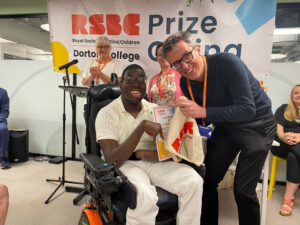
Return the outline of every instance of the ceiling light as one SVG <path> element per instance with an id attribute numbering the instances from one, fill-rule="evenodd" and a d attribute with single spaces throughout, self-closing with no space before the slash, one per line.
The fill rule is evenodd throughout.
<path id="1" fill-rule="evenodd" d="M 274 30 L 274 34 L 276 35 L 295 34 L 300 34 L 300 27 L 296 27 L 292 28 L 277 28 Z"/>
<path id="2" fill-rule="evenodd" d="M 271 59 L 281 59 L 287 57 L 287 55 L 283 54 L 272 54 L 271 57 Z"/>
<path id="3" fill-rule="evenodd" d="M 40 27 L 44 30 L 48 31 L 49 33 L 49 24 L 42 24 Z"/>

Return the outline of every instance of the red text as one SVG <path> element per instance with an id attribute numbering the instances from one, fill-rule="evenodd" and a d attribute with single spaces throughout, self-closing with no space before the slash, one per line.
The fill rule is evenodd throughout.
<path id="1" fill-rule="evenodd" d="M 176 150 L 174 151 L 178 152 L 179 148 L 183 138 L 184 134 L 190 133 L 189 134 L 193 135 L 193 122 L 186 122 L 183 127 L 181 131 L 180 132 L 179 137 L 175 139 L 176 140 L 172 143 L 172 147 Z"/>
<path id="2" fill-rule="evenodd" d="M 93 14 L 88 18 L 82 14 L 72 14 L 72 34 L 82 34 L 101 35 L 105 34 L 110 35 L 120 35 L 123 29 L 125 34 L 130 35 L 139 35 L 139 28 L 138 24 L 140 21 L 140 14 L 128 14 L 124 16 L 123 21 L 118 14 Z"/>

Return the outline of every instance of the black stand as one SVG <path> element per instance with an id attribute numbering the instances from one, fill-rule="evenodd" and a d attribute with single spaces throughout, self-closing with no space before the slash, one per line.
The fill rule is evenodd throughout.
<path id="1" fill-rule="evenodd" d="M 65 180 L 65 160 L 66 162 L 65 153 L 65 143 L 66 145 L 65 136 L 65 125 L 66 121 L 65 104 L 65 97 L 66 95 L 65 90 L 64 88 L 63 94 L 63 149 L 62 172 L 62 177 L 58 177 L 60 178 L 57 180 L 50 179 L 46 179 L 46 182 L 59 182 L 59 184 L 58 186 L 52 193 L 45 202 L 45 204 L 47 204 L 51 201 L 50 200 L 52 197 L 60 187 L 65 185 L 65 183 L 80 184 L 84 184 L 81 182 L 77 182 L 69 181 Z M 66 187 L 66 191 L 69 192 L 80 192 L 82 189 L 75 187 Z M 66 72 L 67 76 L 65 77 L 63 77 L 63 84 L 65 88 L 66 83 L 66 80 L 68 80 L 68 72 L 66 67 Z M 72 107 L 73 107 L 73 103 L 71 102 L 72 103 Z"/>
<path id="2" fill-rule="evenodd" d="M 76 148 L 75 137 L 77 137 L 77 144 L 79 144 L 79 140 L 77 131 L 76 122 L 76 106 L 77 100 L 76 95 L 73 95 L 72 101 L 73 99 L 72 106 L 72 159 L 74 160 L 76 157 Z M 77 75 L 75 72 L 73 75 L 73 86 L 76 86 L 77 84 Z"/>
<path id="3" fill-rule="evenodd" d="M 89 116 L 90 112 L 90 101 L 88 93 L 87 95 L 87 99 L 85 119 L 86 127 L 86 134 L 87 134 L 85 138 L 85 144 L 87 147 L 88 150 L 90 147 L 90 137 L 88 136 L 89 132 L 89 128 L 87 116 Z M 85 189 L 81 189 L 81 191 L 73 200 L 73 205 L 77 205 L 78 203 L 85 195 L 89 194 L 87 190 Z M 94 85 L 94 81 L 92 81 L 91 87 L 95 86 Z"/>

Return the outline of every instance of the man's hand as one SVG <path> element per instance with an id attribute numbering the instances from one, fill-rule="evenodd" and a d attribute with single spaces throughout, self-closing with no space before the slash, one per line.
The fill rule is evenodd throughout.
<path id="1" fill-rule="evenodd" d="M 142 123 L 142 125 L 144 129 L 144 131 L 155 139 L 158 134 L 160 135 L 163 140 L 164 138 L 161 126 L 161 124 L 153 122 L 146 120 L 145 119 Z"/>
<path id="2" fill-rule="evenodd" d="M 175 105 L 176 107 L 180 107 L 181 112 L 186 116 L 190 116 L 194 118 L 206 118 L 206 109 L 200 106 L 194 102 L 185 98 L 180 98 L 175 101 Z"/>

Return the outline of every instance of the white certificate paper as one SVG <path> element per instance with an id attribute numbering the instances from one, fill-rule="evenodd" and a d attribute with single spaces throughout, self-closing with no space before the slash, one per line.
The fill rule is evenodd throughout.
<path id="1" fill-rule="evenodd" d="M 154 107 L 153 110 L 154 122 L 160 123 L 162 127 L 163 134 L 165 139 L 167 138 L 167 132 L 168 134 L 170 120 L 172 119 L 175 112 L 175 106 L 156 106 L 158 107 Z M 157 135 L 156 139 L 156 143 L 159 161 L 162 161 L 168 159 L 172 157 L 168 150 L 165 147 L 165 141 L 159 136 L 161 135 Z"/>

